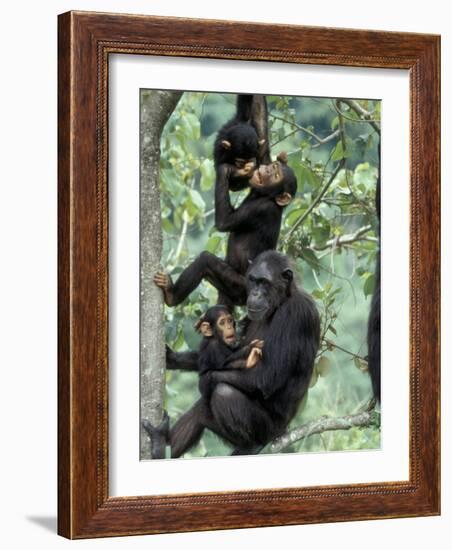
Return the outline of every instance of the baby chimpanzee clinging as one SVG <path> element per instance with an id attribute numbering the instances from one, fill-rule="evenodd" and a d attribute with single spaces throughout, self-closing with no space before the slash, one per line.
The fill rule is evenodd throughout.
<path id="1" fill-rule="evenodd" d="M 237 368 L 250 368 L 255 367 L 262 355 L 263 340 L 253 340 L 247 346 L 239 347 L 235 326 L 235 321 L 229 309 L 222 305 L 217 305 L 208 309 L 194 327 L 203 335 L 199 350 L 198 369 L 200 377 L 199 382 L 200 393 L 204 397 L 209 397 L 211 382 L 210 372 L 214 371 Z"/>
<path id="2" fill-rule="evenodd" d="M 214 150 L 214 159 L 216 168 L 221 164 L 229 164 L 240 170 L 246 167 L 250 170 L 257 167 L 260 147 L 264 145 L 266 140 L 264 139 L 259 140 L 256 130 L 251 123 L 253 95 L 239 94 L 237 97 L 237 111 L 234 117 L 223 126 L 219 131 L 215 141 Z M 234 177 L 239 180 L 241 175 L 239 171 Z"/>

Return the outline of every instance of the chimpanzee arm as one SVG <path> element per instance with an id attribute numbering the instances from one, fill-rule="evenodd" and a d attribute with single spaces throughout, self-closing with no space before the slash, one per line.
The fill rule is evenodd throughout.
<path id="1" fill-rule="evenodd" d="M 240 348 L 227 357 L 223 363 L 222 368 L 223 369 L 246 368 L 247 359 L 249 354 L 251 350 L 251 345 L 247 345 Z"/>
<path id="2" fill-rule="evenodd" d="M 175 352 L 167 346 L 166 349 L 166 368 L 169 370 L 177 370 L 194 371 L 198 371 L 198 352 L 194 352 L 190 351 L 186 352 Z"/>
<path id="3" fill-rule="evenodd" d="M 234 368 L 246 368 L 246 361 L 251 349 L 250 345 L 245 346 L 233 352 L 229 352 L 224 346 L 220 346 L 217 341 L 211 341 L 204 350 L 199 352 L 199 369 L 200 375 L 209 371 L 216 371 Z"/>
<path id="4" fill-rule="evenodd" d="M 244 202 L 236 210 L 231 203 L 229 193 L 229 178 L 234 169 L 228 164 L 222 164 L 217 169 L 215 189 L 215 226 L 219 231 L 228 232 L 246 228 L 256 228 L 262 225 L 263 221 L 263 216 L 266 211 L 265 205 L 267 201 L 262 201 Z"/>

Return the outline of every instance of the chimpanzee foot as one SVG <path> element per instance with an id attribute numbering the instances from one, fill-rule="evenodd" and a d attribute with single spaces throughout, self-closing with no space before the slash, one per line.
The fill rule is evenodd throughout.
<path id="1" fill-rule="evenodd" d="M 253 455 L 258 454 L 263 450 L 265 446 L 263 445 L 256 445 L 258 446 L 242 447 L 237 447 L 232 451 L 231 456 L 248 455 Z"/>
<path id="2" fill-rule="evenodd" d="M 169 417 L 166 411 L 164 411 L 162 420 L 157 427 L 153 426 L 149 420 L 145 419 L 142 420 L 142 425 L 149 436 L 151 441 L 151 457 L 154 459 L 158 459 L 165 458 L 165 452 L 166 446 L 169 440 Z"/>
<path id="3" fill-rule="evenodd" d="M 173 282 L 169 274 L 161 271 L 158 271 L 154 276 L 153 280 L 156 285 L 162 289 L 164 296 L 164 300 L 166 305 L 170 306 L 174 305 L 174 297 L 172 289 L 173 289 Z"/>

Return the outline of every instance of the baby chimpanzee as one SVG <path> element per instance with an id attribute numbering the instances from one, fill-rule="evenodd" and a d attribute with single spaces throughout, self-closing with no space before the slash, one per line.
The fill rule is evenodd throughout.
<path id="1" fill-rule="evenodd" d="M 257 167 L 260 147 L 264 145 L 266 141 L 265 139 L 259 140 L 255 127 L 251 124 L 253 95 L 239 94 L 237 97 L 237 111 L 234 117 L 223 126 L 219 131 L 214 144 L 214 159 L 216 168 L 222 164 L 229 164 L 240 170 L 235 175 L 233 179 L 238 180 L 243 179 L 246 183 L 246 178 L 241 178 L 240 169 L 247 167 L 249 171 Z"/>
<path id="2" fill-rule="evenodd" d="M 229 309 L 222 305 L 217 305 L 208 309 L 194 327 L 204 336 L 199 349 L 198 369 L 200 377 L 199 382 L 200 393 L 204 397 L 209 397 L 211 390 L 211 378 L 210 373 L 213 371 L 237 368 L 252 368 L 257 364 L 262 355 L 263 340 L 253 340 L 247 346 L 239 347 L 235 327 L 235 321 Z"/>

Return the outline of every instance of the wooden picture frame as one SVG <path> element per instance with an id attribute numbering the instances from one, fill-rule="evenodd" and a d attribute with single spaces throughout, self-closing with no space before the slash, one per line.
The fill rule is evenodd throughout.
<path id="1" fill-rule="evenodd" d="M 81 12 L 70 12 L 59 16 L 58 109 L 58 207 L 59 211 L 58 274 L 59 296 L 58 343 L 58 533 L 69 538 L 78 538 L 298 524 L 368 519 L 436 515 L 440 513 L 440 375 L 439 366 L 440 276 L 440 122 L 440 37 L 431 35 L 352 30 Z M 410 168 L 410 448 L 408 481 L 279 489 L 136 497 L 109 497 L 108 485 L 108 67 L 110 53 L 250 60 L 359 67 L 408 69 L 410 76 Z"/>

